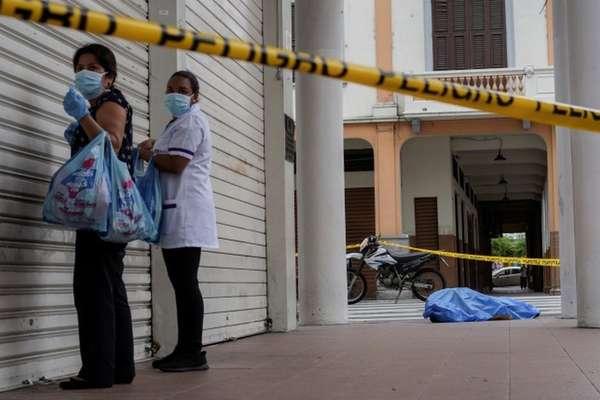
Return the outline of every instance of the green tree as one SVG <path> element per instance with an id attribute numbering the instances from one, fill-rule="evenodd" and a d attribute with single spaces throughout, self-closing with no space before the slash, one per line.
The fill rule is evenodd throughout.
<path id="1" fill-rule="evenodd" d="M 526 245 L 526 241 L 522 239 L 514 239 L 513 242 L 513 256 L 516 257 L 526 257 L 527 255 Z"/>
<path id="2" fill-rule="evenodd" d="M 526 256 L 526 241 L 523 239 L 512 238 L 504 236 L 492 240 L 492 256 L 513 257 L 522 257 Z"/>

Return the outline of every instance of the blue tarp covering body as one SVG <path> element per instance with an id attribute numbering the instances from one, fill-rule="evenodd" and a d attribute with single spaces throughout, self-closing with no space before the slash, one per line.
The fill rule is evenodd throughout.
<path id="1" fill-rule="evenodd" d="M 424 318 L 428 318 L 433 322 L 465 322 L 486 321 L 500 319 L 510 319 L 514 320 L 523 319 L 533 319 L 540 315 L 540 311 L 536 307 L 524 302 L 505 297 L 496 297 L 488 296 L 468 288 L 450 288 L 434 292 L 428 299 L 425 306 Z"/>

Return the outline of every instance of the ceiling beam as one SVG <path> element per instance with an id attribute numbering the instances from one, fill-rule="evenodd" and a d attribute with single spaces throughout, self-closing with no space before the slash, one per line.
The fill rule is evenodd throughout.
<path id="1" fill-rule="evenodd" d="M 533 164 L 510 164 L 504 165 L 500 162 L 496 164 L 469 165 L 462 168 L 467 177 L 490 176 L 496 176 L 503 174 L 506 176 L 511 175 L 531 175 L 543 177 L 545 178 L 547 173 L 545 166 Z"/>
<path id="2" fill-rule="evenodd" d="M 533 193 L 509 193 L 508 196 L 509 200 L 537 200 L 537 201 L 541 200 L 541 196 Z M 500 194 L 478 194 L 477 197 L 479 202 L 486 201 L 484 202 L 491 201 L 503 201 L 504 193 Z"/>
<path id="3" fill-rule="evenodd" d="M 533 149 L 546 150 L 546 146 L 544 140 L 536 134 L 521 134 L 517 135 L 480 136 L 466 137 L 452 137 L 451 140 L 452 152 L 480 150 L 491 150 L 495 149 L 497 151 L 500 146 L 500 141 L 498 138 L 502 139 L 502 146 L 504 150 L 515 149 Z"/>
<path id="4" fill-rule="evenodd" d="M 545 166 L 547 165 L 547 155 L 545 151 L 539 150 L 503 150 L 502 153 L 506 160 L 502 161 L 494 161 L 498 153 L 497 148 L 496 150 L 486 151 L 463 151 L 455 153 L 458 158 L 459 165 L 463 167 L 471 165 L 492 164 L 496 165 L 497 164 L 535 164 Z"/>
<path id="5" fill-rule="evenodd" d="M 529 185 L 490 185 L 473 187 L 475 191 L 478 196 L 485 194 L 501 194 L 503 195 L 506 191 L 508 194 L 515 193 L 530 193 L 538 195 L 541 195 L 543 191 L 543 186 Z"/>
<path id="6" fill-rule="evenodd" d="M 545 181 L 545 177 L 536 175 L 511 175 L 507 174 L 503 176 L 509 184 L 530 184 L 544 187 Z M 502 177 L 503 173 L 498 173 L 497 175 L 477 176 L 469 176 L 468 179 L 472 186 L 475 187 L 485 185 L 491 185 L 498 184 Z"/>

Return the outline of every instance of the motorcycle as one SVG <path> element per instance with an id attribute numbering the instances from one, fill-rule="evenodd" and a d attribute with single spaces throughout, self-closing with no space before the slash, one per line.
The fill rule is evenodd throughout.
<path id="1" fill-rule="evenodd" d="M 348 304 L 355 304 L 362 300 L 368 291 L 367 282 L 362 272 L 365 265 L 372 269 L 377 271 L 376 282 L 384 287 L 398 290 L 395 302 L 398 302 L 403 289 L 411 289 L 416 298 L 425 301 L 434 292 L 446 287 L 445 279 L 438 270 L 423 266 L 438 259 L 445 265 L 449 266 L 443 257 L 426 253 L 400 253 L 381 246 L 376 236 L 369 236 L 362 241 L 358 253 L 350 253 L 346 255 L 347 267 Z M 351 266 L 354 259 L 360 263 L 358 268 Z"/>

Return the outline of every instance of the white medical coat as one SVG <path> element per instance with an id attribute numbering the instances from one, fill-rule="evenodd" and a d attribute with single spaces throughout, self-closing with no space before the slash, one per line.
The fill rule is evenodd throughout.
<path id="1" fill-rule="evenodd" d="M 210 177 L 212 153 L 211 133 L 205 116 L 198 104 L 194 104 L 190 110 L 170 123 L 155 143 L 154 150 L 156 154 L 165 154 L 184 157 L 191 161 L 179 175 L 162 171 L 160 172 L 163 200 L 163 206 L 160 243 L 162 248 L 168 249 L 185 247 L 218 248 L 218 239 L 213 192 Z"/>

